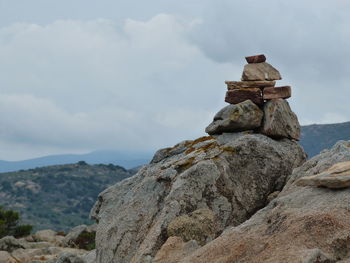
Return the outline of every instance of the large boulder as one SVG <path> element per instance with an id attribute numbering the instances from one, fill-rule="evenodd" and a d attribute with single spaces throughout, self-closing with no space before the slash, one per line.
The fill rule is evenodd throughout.
<path id="1" fill-rule="evenodd" d="M 213 121 L 205 130 L 209 135 L 217 134 L 221 134 L 225 132 L 234 132 L 255 129 L 260 127 L 263 117 L 263 113 L 257 105 L 250 100 L 245 101 L 234 105 L 229 105 L 220 110 L 214 117 Z"/>
<path id="2" fill-rule="evenodd" d="M 151 262 L 158 251 L 168 238 L 169 224 L 178 218 L 191 218 L 195 220 L 186 221 L 195 224 L 199 220 L 207 220 L 208 224 L 207 230 L 211 230 L 212 217 L 215 217 L 215 237 L 221 233 L 226 227 L 238 225 L 246 220 L 259 209 L 265 206 L 269 194 L 280 189 L 284 184 L 286 176 L 290 174 L 293 169 L 305 161 L 305 154 L 302 149 L 296 142 L 286 139 L 277 141 L 260 134 L 232 133 L 213 137 L 209 136 L 192 141 L 185 141 L 171 148 L 162 149 L 156 153 L 151 163 L 140 170 L 138 174 L 119 183 L 107 189 L 100 194 L 90 216 L 98 222 L 96 237 L 97 263 L 140 263 Z M 205 209 L 206 218 L 194 217 L 195 211 L 201 209 Z M 211 240 L 211 231 L 207 231 L 209 239 L 203 243 Z M 178 233 L 175 226 L 173 234 Z M 188 227 L 186 222 L 181 226 Z M 184 235 L 180 230 L 178 235 Z"/>
<path id="3" fill-rule="evenodd" d="M 300 136 L 300 125 L 297 117 L 295 113 L 291 109 L 288 102 L 283 99 L 273 99 L 265 103 L 264 108 L 264 114 L 263 125 L 261 131 L 262 133 L 271 137 L 280 138 L 288 138 L 296 140 L 299 140 Z"/>
<path id="4" fill-rule="evenodd" d="M 268 80 L 266 81 L 280 80 L 281 78 L 279 71 L 269 64 L 265 62 L 262 63 L 246 64 L 243 71 L 242 77 L 242 81 L 261 81 Z"/>
<path id="5" fill-rule="evenodd" d="M 326 188 L 306 187 L 300 187 L 296 183 L 300 177 L 311 176 L 323 172 L 335 164 L 341 162 L 350 161 L 350 142 L 341 141 L 330 150 L 325 151 L 308 161 L 300 167 L 295 169 L 283 191 L 266 207 L 258 212 L 247 221 L 237 227 L 229 228 L 219 237 L 178 262 L 181 263 L 222 263 L 241 262 L 278 263 L 282 262 L 295 263 L 312 263 L 321 262 L 325 263 L 342 262 L 350 262 L 350 187 L 342 190 L 334 190 Z"/>

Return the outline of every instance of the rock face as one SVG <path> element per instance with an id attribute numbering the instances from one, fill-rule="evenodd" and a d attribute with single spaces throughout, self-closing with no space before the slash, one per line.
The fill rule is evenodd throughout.
<path id="1" fill-rule="evenodd" d="M 216 114 L 212 123 L 206 128 L 206 132 L 211 135 L 216 134 L 220 134 L 224 132 L 233 132 L 245 130 L 249 130 L 254 129 L 260 127 L 262 120 L 263 116 L 263 112 L 259 108 L 259 107 L 249 100 L 243 102 L 235 105 L 229 105 L 225 107 Z"/>
<path id="2" fill-rule="evenodd" d="M 339 188 L 343 188 L 350 187 L 350 161 L 346 162 L 341 162 L 334 165 L 330 168 L 323 172 L 315 175 L 303 177 L 298 180 L 296 184 L 300 186 L 318 186 L 338 189 Z"/>
<path id="3" fill-rule="evenodd" d="M 200 247 L 198 245 L 195 241 L 192 240 L 185 243 L 180 237 L 172 236 L 174 237 L 170 237 L 158 252 L 155 257 L 152 263 L 160 263 L 164 262 L 169 263 L 177 263 L 186 256 L 190 254 Z"/>
<path id="4" fill-rule="evenodd" d="M 176 218 L 170 222 L 167 228 L 167 233 L 169 237 L 174 236 L 181 237 L 185 241 L 195 240 L 199 245 L 203 245 L 215 238 L 216 233 L 215 224 L 216 219 L 214 213 L 209 209 L 200 209 L 195 211 L 189 215 L 184 215 Z"/>
<path id="5" fill-rule="evenodd" d="M 136 176 L 125 180 L 107 189 L 101 193 L 91 213 L 92 217 L 97 220 L 98 224 L 96 236 L 97 258 L 97 263 L 141 263 L 152 262 L 157 252 L 168 239 L 169 225 L 180 218 L 192 218 L 191 224 L 204 219 L 212 222 L 209 215 L 207 218 L 195 217 L 196 211 L 203 209 L 216 218 L 213 226 L 208 225 L 208 229 L 215 229 L 215 236 L 219 235 L 227 226 L 238 225 L 246 220 L 260 208 L 265 207 L 267 196 L 271 193 L 281 189 L 287 175 L 304 161 L 305 155 L 302 149 L 295 142 L 285 139 L 277 141 L 260 134 L 231 133 L 212 137 L 203 137 L 193 141 L 185 141 L 171 148 L 163 149 L 157 152 L 151 163 L 140 170 Z M 165 253 L 156 257 L 158 263 L 170 250 L 164 248 Z M 184 244 L 172 246 L 178 247 Z M 185 228 L 189 225 L 183 224 Z"/>
<path id="6" fill-rule="evenodd" d="M 288 138 L 296 140 L 299 140 L 300 136 L 300 126 L 297 117 L 290 107 L 287 101 L 280 99 L 274 99 L 276 100 L 271 100 L 264 104 L 264 116 L 263 125 L 261 131 L 265 135 L 276 138 Z"/>
<path id="7" fill-rule="evenodd" d="M 242 77 L 242 81 L 261 81 L 266 80 L 271 81 L 276 80 L 280 80 L 281 78 L 279 71 L 269 64 L 265 62 L 262 63 L 246 64 L 243 71 Z"/>
<path id="8" fill-rule="evenodd" d="M 220 263 L 243 262 L 275 263 L 286 262 L 290 263 L 343 262 L 350 262 L 350 187 L 339 191 L 325 188 L 305 187 L 299 187 L 295 183 L 299 178 L 321 173 L 337 163 L 350 160 L 350 141 L 346 142 L 342 141 L 336 144 L 331 150 L 327 150 L 307 162 L 299 168 L 295 169 L 283 191 L 266 207 L 258 212 L 247 221 L 236 227 L 228 228 L 220 237 L 200 248 L 190 255 L 178 262 L 181 263 Z"/>

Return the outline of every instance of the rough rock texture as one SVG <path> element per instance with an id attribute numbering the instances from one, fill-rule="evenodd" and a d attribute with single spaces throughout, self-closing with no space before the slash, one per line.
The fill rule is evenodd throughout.
<path id="1" fill-rule="evenodd" d="M 280 87 L 268 87 L 263 89 L 263 98 L 264 100 L 279 99 L 279 98 L 286 99 L 291 97 L 291 87 L 289 86 L 282 86 Z"/>
<path id="2" fill-rule="evenodd" d="M 92 251 L 88 251 L 83 249 L 60 247 L 62 238 L 61 234 L 51 230 L 42 230 L 44 231 L 39 231 L 32 235 L 25 238 L 21 238 L 17 239 L 11 236 L 8 236 L 0 239 L 0 263 L 4 262 L 29 263 L 42 263 L 44 262 L 49 263 L 66 262 L 96 263 L 96 254 Z M 87 232 L 85 231 L 95 229 L 95 226 L 84 226 L 82 233 Z M 59 262 L 60 255 L 64 255 L 68 253 L 70 255 L 76 255 L 69 258 L 63 258 Z M 5 258 L 13 259 L 15 261 L 2 261 L 1 257 Z M 75 233 L 76 231 L 70 231 Z M 48 241 L 41 241 L 46 240 Z"/>
<path id="3" fill-rule="evenodd" d="M 254 103 L 258 105 L 262 105 L 263 104 L 262 93 L 260 89 L 261 88 L 241 88 L 243 89 L 239 89 L 227 90 L 225 98 L 225 102 L 232 104 L 237 104 L 243 102 L 247 100 L 251 100 Z"/>
<path id="4" fill-rule="evenodd" d="M 300 186 L 318 186 L 338 189 L 339 188 L 343 188 L 350 187 L 350 161 L 346 162 L 341 162 L 334 165 L 330 168 L 323 172 L 322 173 L 310 176 L 306 176 L 299 179 L 296 184 Z"/>
<path id="5" fill-rule="evenodd" d="M 260 55 L 249 56 L 245 57 L 245 58 L 248 64 L 249 63 L 261 63 L 266 61 L 266 58 L 264 54 L 260 54 Z"/>
<path id="6" fill-rule="evenodd" d="M 260 127 L 262 120 L 263 116 L 263 112 L 259 108 L 259 107 L 249 100 L 243 102 L 235 105 L 229 105 L 220 110 L 214 117 L 213 121 L 205 130 L 209 135 L 217 134 L 221 134 L 224 132 L 233 132 L 254 129 Z"/>
<path id="7" fill-rule="evenodd" d="M 237 225 L 245 221 L 260 208 L 265 206 L 267 197 L 270 193 L 281 189 L 287 175 L 304 161 L 305 155 L 300 146 L 293 141 L 285 139 L 277 141 L 260 134 L 234 133 L 211 137 L 203 137 L 193 141 L 185 141 L 173 147 L 158 151 L 150 164 L 142 168 L 135 176 L 125 180 L 107 189 L 101 193 L 91 213 L 92 217 L 98 221 L 96 237 L 97 263 L 141 263 L 150 262 L 168 238 L 167 229 L 169 223 L 179 216 L 188 215 L 199 209 L 207 209 L 212 211 L 216 218 L 217 236 L 228 226 Z"/>
<path id="8" fill-rule="evenodd" d="M 278 263 L 282 262 L 295 263 L 314 263 L 321 262 L 326 263 L 341 262 L 350 262 L 350 188 L 335 190 L 325 188 L 303 187 L 296 186 L 295 181 L 304 176 L 310 176 L 324 171 L 336 163 L 350 160 L 350 142 L 341 141 L 330 150 L 323 151 L 320 155 L 313 158 L 300 167 L 295 169 L 283 191 L 266 207 L 258 212 L 247 221 L 236 227 L 228 228 L 221 236 L 199 249 L 178 263 L 230 263 L 235 262 L 246 263 L 250 262 L 269 263 Z"/>
<path id="9" fill-rule="evenodd" d="M 215 216 L 213 212 L 209 209 L 200 209 L 195 211 L 189 215 L 183 215 L 172 220 L 169 224 L 167 228 L 167 232 L 168 236 L 176 236 L 180 237 L 185 241 L 195 240 L 199 245 L 203 245 L 210 241 L 214 238 L 216 233 L 215 224 Z"/>
<path id="10" fill-rule="evenodd" d="M 18 240 L 12 236 L 6 236 L 0 239 L 0 250 L 3 251 L 11 252 L 19 248 L 25 248 L 24 243 L 19 240 Z"/>
<path id="11" fill-rule="evenodd" d="M 280 138 L 288 138 L 292 139 L 299 140 L 300 136 L 300 126 L 296 115 L 291 109 L 288 102 L 282 99 L 275 99 L 267 102 L 264 106 L 264 115 L 263 126 L 260 132 L 271 137 Z"/>
<path id="12" fill-rule="evenodd" d="M 64 238 L 61 243 L 62 246 L 69 247 L 80 247 L 79 241 L 81 241 L 80 238 L 82 234 L 89 233 L 95 233 L 97 228 L 96 224 L 90 226 L 84 225 L 80 225 L 73 228 L 69 231 L 69 232 Z"/>
<path id="13" fill-rule="evenodd" d="M 49 230 L 42 230 L 38 231 L 34 234 L 32 236 L 34 240 L 35 241 L 39 242 L 43 241 L 44 242 L 60 242 L 63 238 L 63 236 L 59 236 L 55 231 L 51 230 L 47 229 Z"/>
<path id="14" fill-rule="evenodd" d="M 73 253 L 67 252 L 64 252 L 58 256 L 58 258 L 53 262 L 58 263 L 85 263 L 83 259 L 79 256 Z"/>
<path id="15" fill-rule="evenodd" d="M 169 237 L 168 239 L 158 252 L 152 262 L 153 263 L 164 263 L 162 262 L 171 263 L 177 263 L 186 256 L 190 254 L 200 247 L 198 245 L 194 240 L 189 241 L 185 243 L 180 237 L 172 236 L 174 237 Z"/>
<path id="16" fill-rule="evenodd" d="M 269 64 L 265 62 L 262 63 L 246 64 L 243 71 L 242 77 L 242 81 L 246 81 L 257 80 L 261 81 L 264 80 L 280 80 L 281 78 L 279 71 Z"/>
<path id="17" fill-rule="evenodd" d="M 0 251 L 0 263 L 17 263 L 19 262 L 15 260 L 8 252 L 4 251 Z"/>
<path id="18" fill-rule="evenodd" d="M 274 87 L 276 83 L 276 81 L 225 81 L 225 85 L 226 83 L 227 85 L 228 90 L 244 88 L 259 88 L 270 87 Z"/>

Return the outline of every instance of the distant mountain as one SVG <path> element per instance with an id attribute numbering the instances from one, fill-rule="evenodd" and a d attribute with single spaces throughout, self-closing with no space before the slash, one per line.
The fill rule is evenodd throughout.
<path id="1" fill-rule="evenodd" d="M 89 213 L 100 192 L 119 181 L 132 176 L 137 170 L 127 170 L 120 166 L 99 164 L 100 165 L 89 165 L 82 161 L 78 163 L 72 164 L 50 166 L 27 170 L 0 174 L 0 205 L 20 212 L 24 223 L 32 224 L 37 229 L 43 229 L 66 230 L 74 226 L 81 224 L 90 224 L 93 222 L 89 220 Z"/>
<path id="2" fill-rule="evenodd" d="M 90 164 L 110 164 L 119 165 L 128 169 L 142 165 L 148 163 L 152 156 L 152 153 L 124 153 L 113 151 L 96 151 L 86 154 L 76 154 L 54 155 L 20 161 L 0 161 L 0 173 L 6 172 L 15 171 L 26 169 L 32 169 L 38 167 L 53 165 L 66 164 L 71 163 L 75 163 L 79 161 L 84 161 Z"/>
<path id="3" fill-rule="evenodd" d="M 337 141 L 342 140 L 350 140 L 350 122 L 343 122 L 345 123 L 329 124 L 317 124 L 302 126 L 302 133 L 300 142 L 304 149 L 307 153 L 309 158 L 313 157 L 319 153 L 324 149 L 328 149 L 332 147 Z"/>

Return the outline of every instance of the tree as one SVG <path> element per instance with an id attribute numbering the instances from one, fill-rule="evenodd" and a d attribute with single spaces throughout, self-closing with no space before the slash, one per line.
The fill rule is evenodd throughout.
<path id="1" fill-rule="evenodd" d="M 19 221 L 19 213 L 12 210 L 5 210 L 1 205 L 0 208 L 0 238 L 1 238 L 5 236 L 13 236 L 17 238 L 29 235 L 33 227 L 30 225 L 18 225 Z"/>

